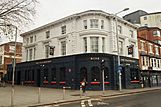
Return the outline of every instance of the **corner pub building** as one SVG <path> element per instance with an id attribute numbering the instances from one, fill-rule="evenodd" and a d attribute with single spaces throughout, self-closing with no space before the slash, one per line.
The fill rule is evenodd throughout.
<path id="1" fill-rule="evenodd" d="M 118 17 L 118 30 L 119 42 L 118 40 L 119 48 L 119 53 L 120 57 L 121 67 L 118 67 L 117 45 L 116 28 L 115 16 L 100 10 L 89 10 L 69 16 L 45 25 L 32 30 L 22 34 L 21 35 L 24 41 L 23 46 L 23 62 L 16 65 L 15 79 L 15 83 L 19 85 L 21 84 L 42 87 L 46 87 L 61 88 L 64 86 L 68 86 L 74 89 L 79 89 L 81 81 L 85 78 L 87 82 L 87 89 L 92 90 L 102 90 L 102 78 L 101 61 L 105 60 L 104 66 L 105 76 L 104 74 L 105 82 L 105 89 L 118 89 L 118 68 L 121 68 L 122 76 L 121 74 L 122 86 L 124 88 L 135 88 L 140 87 L 140 75 L 138 63 L 138 59 L 137 28 L 136 26 Z M 7 78 L 8 82 L 12 80 L 12 65 L 8 65 L 8 71 Z M 132 53 L 128 55 L 129 46 L 132 46 Z"/>

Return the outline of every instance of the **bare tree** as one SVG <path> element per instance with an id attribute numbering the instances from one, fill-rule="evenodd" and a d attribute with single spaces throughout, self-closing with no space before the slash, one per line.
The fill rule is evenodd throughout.
<path id="1" fill-rule="evenodd" d="M 24 25 L 27 23 L 33 22 L 32 21 L 34 14 L 35 16 L 36 11 L 35 7 L 37 2 L 37 0 L 0 0 L 0 23 L 4 23 L 3 24 L 7 23 L 11 23 L 11 24 L 23 26 Z"/>

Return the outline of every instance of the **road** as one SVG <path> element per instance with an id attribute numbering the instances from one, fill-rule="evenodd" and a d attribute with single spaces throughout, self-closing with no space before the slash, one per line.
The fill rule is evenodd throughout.
<path id="1" fill-rule="evenodd" d="M 61 105 L 56 105 L 53 107 L 57 106 L 58 107 L 161 107 L 161 90 L 156 90 L 158 91 L 153 91 L 144 93 L 136 94 L 126 96 L 111 98 L 103 99 L 103 100 L 95 98 L 92 98 L 88 100 L 83 100 L 80 102 L 67 104 Z"/>

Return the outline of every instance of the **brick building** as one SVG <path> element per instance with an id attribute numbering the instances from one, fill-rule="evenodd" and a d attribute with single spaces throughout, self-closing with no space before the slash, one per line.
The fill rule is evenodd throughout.
<path id="1" fill-rule="evenodd" d="M 7 72 L 7 65 L 12 63 L 14 56 L 15 43 L 13 42 L 9 42 L 7 43 L 1 44 L 0 47 L 0 78 L 2 78 Z M 22 43 L 17 42 L 16 47 L 16 63 L 17 63 L 21 62 L 22 56 Z"/>
<path id="2" fill-rule="evenodd" d="M 157 86 L 161 85 L 161 53 L 161 33 L 160 35 L 161 30 L 161 29 L 160 29 L 156 27 L 140 27 L 138 30 L 138 45 L 139 57 L 139 61 L 140 67 L 142 71 L 141 73 L 142 77 L 142 81 L 145 87 Z"/>

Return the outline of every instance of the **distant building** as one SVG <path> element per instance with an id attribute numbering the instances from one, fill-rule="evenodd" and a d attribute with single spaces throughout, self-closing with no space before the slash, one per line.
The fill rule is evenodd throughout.
<path id="1" fill-rule="evenodd" d="M 148 87 L 157 86 L 161 85 L 161 29 L 160 29 L 156 27 L 140 27 L 138 30 L 138 36 L 139 58 L 139 62 L 141 70 L 142 81 L 144 85 L 144 87 Z"/>
<path id="2" fill-rule="evenodd" d="M 0 71 L 1 77 L 5 75 L 4 74 L 8 73 L 7 72 L 7 66 L 8 64 L 12 64 L 13 63 L 14 55 L 15 46 L 14 44 L 16 43 L 12 42 L 8 42 L 8 43 L 1 44 L 0 47 Z M 22 59 L 22 43 L 18 42 L 16 44 L 16 58 L 15 56 L 16 60 L 16 63 L 20 63 Z"/>
<path id="3" fill-rule="evenodd" d="M 142 10 L 138 10 L 136 11 L 131 13 L 124 16 L 123 15 L 123 19 L 131 23 L 139 25 L 140 23 L 140 17 L 144 15 L 148 14 L 148 13 Z"/>
<path id="4" fill-rule="evenodd" d="M 140 20 L 141 26 L 156 27 L 157 27 L 161 29 L 161 12 L 157 12 L 153 13 L 149 13 L 144 15 L 140 17 Z"/>
<path id="5" fill-rule="evenodd" d="M 23 46 L 23 63 L 17 64 L 16 68 L 15 83 L 20 84 L 45 87 L 50 87 L 61 88 L 64 86 L 69 86 L 73 89 L 79 89 L 81 82 L 85 77 L 88 83 L 87 88 L 90 89 L 102 89 L 102 74 L 101 61 L 105 60 L 104 66 L 105 76 L 105 89 L 118 89 L 118 69 L 122 70 L 122 88 L 132 88 L 140 86 L 139 81 L 138 54 L 137 31 L 137 26 L 134 25 L 118 17 L 118 26 L 119 46 L 117 51 L 116 23 L 115 16 L 100 10 L 90 10 L 84 12 L 78 13 L 61 19 L 56 21 L 37 28 L 22 34 L 21 35 L 24 41 Z M 121 66 L 118 67 L 118 60 L 117 56 L 118 50 L 121 60 Z M 9 71 L 8 75 L 12 74 L 12 68 L 13 67 L 9 66 L 8 71 Z M 11 80 L 10 75 L 8 78 L 9 82 Z M 128 49 L 132 49 L 129 53 Z"/>

